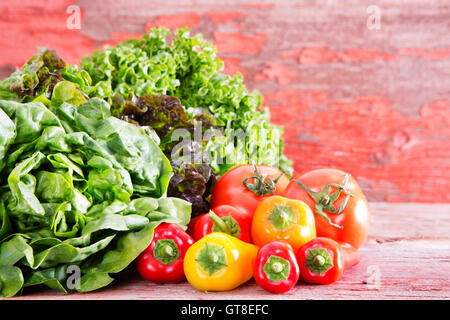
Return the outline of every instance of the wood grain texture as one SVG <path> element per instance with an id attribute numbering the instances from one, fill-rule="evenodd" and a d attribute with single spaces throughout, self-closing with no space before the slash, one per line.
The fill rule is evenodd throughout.
<path id="1" fill-rule="evenodd" d="M 34 54 L 37 46 L 46 46 L 56 50 L 68 62 L 77 63 L 82 56 L 105 44 L 114 44 L 130 37 L 139 36 L 153 26 L 177 28 L 185 25 L 214 42 L 226 64 L 224 72 L 232 74 L 239 71 L 245 76 L 248 88 L 261 90 L 272 113 L 272 122 L 285 126 L 286 153 L 294 162 L 296 172 L 322 167 L 336 167 L 348 171 L 358 179 L 370 200 L 396 202 L 450 202 L 450 112 L 450 5 L 448 1 L 419 0 L 400 2 L 390 0 L 300 1 L 280 0 L 225 1 L 155 0 L 150 1 L 128 0 L 57 0 L 49 2 L 42 0 L 1 1 L 0 8 L 0 77 L 4 77 Z M 69 30 L 65 24 L 69 15 L 65 10 L 72 4 L 78 5 L 82 13 L 81 30 Z M 375 4 L 380 10 L 380 30 L 371 30 L 366 26 L 370 15 L 366 8 Z"/>
<path id="2" fill-rule="evenodd" d="M 393 204 L 372 202 L 371 227 L 368 240 L 360 250 L 361 259 L 359 264 L 348 270 L 337 282 L 325 286 L 304 284 L 300 282 L 289 292 L 281 295 L 271 294 L 258 287 L 253 280 L 230 292 L 199 292 L 187 283 L 159 285 L 140 279 L 132 267 L 126 270 L 108 287 L 91 293 L 62 295 L 51 290 L 41 290 L 25 291 L 25 295 L 10 299 L 78 299 L 82 300 L 111 299 L 125 300 L 144 299 L 182 300 L 189 299 L 228 299 L 232 300 L 261 299 L 385 299 L 450 299 L 450 236 L 447 229 L 450 224 L 450 204 Z"/>

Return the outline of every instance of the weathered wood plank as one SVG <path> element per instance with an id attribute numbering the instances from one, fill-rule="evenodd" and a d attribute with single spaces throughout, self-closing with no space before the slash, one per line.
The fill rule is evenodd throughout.
<path id="1" fill-rule="evenodd" d="M 409 204 L 403 203 L 395 204 L 379 202 L 370 202 L 371 212 L 371 222 L 369 239 L 378 242 L 386 242 L 400 240 L 435 240 L 450 239 L 450 235 L 448 226 L 450 226 L 450 204 Z"/>
<path id="2" fill-rule="evenodd" d="M 258 287 L 253 280 L 231 292 L 199 292 L 187 283 L 158 285 L 141 279 L 134 271 L 132 266 L 128 269 L 110 286 L 92 293 L 63 295 L 50 290 L 34 290 L 26 295 L 12 299 L 127 299 L 171 299 L 175 300 L 194 299 L 232 299 L 236 300 L 257 299 L 420 299 L 450 299 L 450 237 L 448 232 L 450 205 L 426 205 L 371 203 L 372 211 L 372 223 L 369 239 L 360 250 L 361 260 L 359 264 L 346 272 L 338 282 L 327 286 L 309 285 L 299 282 L 296 287 L 286 294 L 280 295 L 271 294 Z"/>

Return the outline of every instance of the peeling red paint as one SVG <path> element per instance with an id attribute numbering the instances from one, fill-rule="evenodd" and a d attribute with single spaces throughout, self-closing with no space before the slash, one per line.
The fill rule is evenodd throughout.
<path id="1" fill-rule="evenodd" d="M 80 58 L 84 55 L 91 52 L 97 45 L 95 41 L 86 36 L 81 34 L 79 30 L 71 30 L 67 28 L 67 20 L 70 14 L 66 13 L 66 9 L 75 2 L 74 1 L 64 0 L 47 1 L 39 0 L 33 1 L 33 6 L 24 7 L 20 4 L 13 5 L 2 2 L 0 13 L 0 45 L 1 49 L 2 65 L 10 64 L 20 66 L 22 65 L 38 52 L 38 47 L 44 47 L 55 50 L 59 53 L 61 57 L 70 63 L 78 63 Z M 81 11 L 81 24 L 83 20 L 83 16 Z"/>
<path id="2" fill-rule="evenodd" d="M 346 50 L 344 54 L 340 55 L 341 60 L 345 62 L 366 62 L 378 60 L 393 61 L 397 58 L 395 54 L 380 52 L 376 50 L 364 49 L 350 49 Z"/>
<path id="3" fill-rule="evenodd" d="M 289 52 L 287 53 L 281 53 L 281 58 L 286 59 L 293 59 L 297 60 L 299 57 L 299 53 L 295 53 Z"/>
<path id="4" fill-rule="evenodd" d="M 311 46 L 313 47 L 292 48 L 285 52 L 281 53 L 281 58 L 286 59 L 298 59 L 301 64 L 312 64 L 338 62 L 368 62 L 377 60 L 392 61 L 397 60 L 398 56 L 414 56 L 429 60 L 440 60 L 447 59 L 450 55 L 450 49 L 413 49 L 407 48 L 398 50 L 393 53 L 383 52 L 367 49 L 349 49 L 342 52 L 331 50 L 326 46 Z"/>
<path id="5" fill-rule="evenodd" d="M 272 122 L 283 125 L 287 156 L 294 160 L 296 172 L 322 167 L 337 167 L 350 172 L 363 183 L 371 200 L 430 202 L 450 202 L 450 197 L 447 191 L 450 187 L 450 105 L 444 72 L 450 61 L 450 47 L 428 48 L 430 44 L 444 43 L 435 23 L 431 25 L 419 14 L 413 18 L 434 30 L 424 30 L 424 37 L 417 38 L 417 48 L 402 48 L 388 36 L 392 32 L 404 32 L 405 44 L 415 40 L 414 35 L 396 23 L 385 21 L 385 27 L 376 34 L 386 39 L 386 44 L 362 39 L 358 42 L 327 41 L 335 30 L 305 29 L 305 36 L 289 39 L 292 48 L 280 51 L 278 37 L 284 25 L 272 25 L 266 29 L 253 23 L 260 13 L 268 26 L 277 14 L 285 11 L 287 6 L 277 6 L 273 3 L 251 3 L 210 6 L 206 5 L 200 10 L 178 7 L 175 15 L 170 7 L 165 7 L 135 21 L 131 18 L 128 26 L 109 23 L 115 17 L 133 16 L 141 4 L 132 0 L 127 8 L 113 5 L 98 12 L 99 22 L 95 24 L 102 27 L 99 37 L 92 26 L 81 30 L 67 30 L 66 22 L 69 15 L 65 11 L 75 0 L 28 0 L 19 2 L 0 2 L 0 75 L 6 75 L 16 66 L 20 66 L 36 53 L 39 45 L 56 50 L 61 57 L 71 63 L 78 63 L 81 57 L 106 44 L 113 45 L 132 37 L 141 37 L 139 33 L 123 32 L 127 30 L 147 30 L 151 26 L 164 26 L 172 29 L 187 26 L 215 40 L 219 55 L 225 63 L 224 73 L 232 75 L 241 72 L 250 86 L 264 92 L 265 104 L 270 106 Z M 316 66 L 324 83 L 318 83 L 316 78 L 309 80 L 301 74 L 301 70 L 311 71 L 308 65 L 334 63 L 354 65 L 348 67 L 361 71 L 356 64 L 371 63 L 375 61 L 393 62 L 385 66 L 380 65 L 380 74 L 404 81 L 399 90 L 385 91 L 385 87 L 374 81 L 373 88 L 365 82 L 353 84 L 353 79 L 343 74 L 339 75 L 343 86 L 332 81 L 334 66 Z M 96 10 L 98 5 L 89 1 L 76 2 L 85 10 Z M 359 84 L 362 92 L 382 92 L 386 94 L 361 96 Z M 292 20 L 285 25 L 302 27 L 303 22 Z M 419 72 L 423 72 L 424 87 L 417 77 Z M 334 10 L 326 3 L 319 11 Z M 318 88 L 325 90 L 298 90 L 299 87 Z M 413 93 L 417 86 L 415 97 L 407 98 L 402 97 Z M 347 38 L 359 36 L 350 30 Z M 109 39 L 103 42 L 95 39 L 103 39 L 109 33 Z M 261 83 L 256 82 L 265 79 L 274 81 Z M 330 93 L 344 87 L 346 91 Z M 248 22 L 244 17 L 254 15 Z M 306 3 L 303 8 L 313 8 Z M 272 91 L 283 86 L 290 87 Z M 398 71 L 407 72 L 399 76 Z M 263 12 L 258 9 L 269 9 Z"/>
<path id="6" fill-rule="evenodd" d="M 110 39 L 101 43 L 104 45 L 114 46 L 123 41 L 125 41 L 134 38 L 141 39 L 142 37 L 142 33 L 138 33 L 120 32 L 114 32 L 110 33 Z"/>
<path id="7" fill-rule="evenodd" d="M 248 36 L 240 33 L 229 33 L 215 32 L 214 37 L 216 40 L 215 44 L 219 53 L 223 54 L 232 53 L 251 54 L 255 54 L 259 53 L 260 49 L 267 39 L 266 35 L 262 33 L 256 33 L 252 36 Z"/>
<path id="8" fill-rule="evenodd" d="M 267 9 L 269 9 L 273 8 L 274 4 L 272 3 L 246 3 L 242 5 L 244 6 L 242 7 L 249 8 Z"/>
<path id="9" fill-rule="evenodd" d="M 450 104 L 449 100 L 439 100 L 430 104 L 426 104 L 422 106 L 420 110 L 420 114 L 424 121 L 424 133 L 429 134 L 438 134 L 444 137 L 450 137 Z M 450 148 L 448 151 L 450 159 Z"/>
<path id="10" fill-rule="evenodd" d="M 304 102 L 309 105 L 321 103 L 327 103 L 328 99 L 326 93 L 323 91 L 306 90 L 286 89 L 281 89 L 274 92 L 264 93 L 264 102 L 271 104 L 276 104 L 277 102 L 284 101 L 295 104 Z"/>
<path id="11" fill-rule="evenodd" d="M 425 59 L 434 60 L 439 60 L 448 58 L 450 54 L 450 49 L 432 49 L 414 48 L 416 49 L 408 48 L 404 48 L 406 49 L 401 49 L 397 52 L 401 55 L 416 56 L 418 56 Z"/>
<path id="12" fill-rule="evenodd" d="M 167 15 L 159 15 L 156 19 L 152 21 L 147 23 L 145 27 L 146 32 L 148 32 L 149 28 L 154 27 L 165 27 L 169 29 L 175 29 L 187 26 L 188 28 L 192 28 L 196 26 L 200 21 L 200 17 L 197 13 L 193 12 L 185 12 L 187 13 L 182 13 Z"/>
<path id="13" fill-rule="evenodd" d="M 246 69 L 240 65 L 241 59 L 242 58 L 236 57 L 220 57 L 220 58 L 224 63 L 224 69 L 222 72 L 229 75 L 234 75 L 238 72 L 240 72 L 245 79 L 248 75 L 248 73 Z"/>
<path id="14" fill-rule="evenodd" d="M 322 167 L 336 167 L 351 173 L 358 179 L 369 181 L 369 189 L 390 190 L 382 200 L 389 201 L 434 202 L 448 202 L 450 198 L 449 194 L 441 191 L 450 189 L 450 141 L 441 137 L 449 136 L 450 112 L 450 101 L 440 100 L 422 106 L 420 113 L 423 119 L 405 115 L 393 109 L 389 100 L 382 96 L 364 96 L 354 101 L 330 101 L 324 92 L 313 92 L 298 90 L 282 90 L 264 95 L 265 103 L 270 106 L 273 122 L 283 125 L 285 129 L 286 154 L 294 160 L 296 173 Z M 326 103 L 327 108 L 319 110 L 312 107 L 316 103 Z M 387 176 L 392 186 L 380 186 L 380 181 L 385 181 Z"/>
<path id="15" fill-rule="evenodd" d="M 266 79 L 276 80 L 280 85 L 287 85 L 294 79 L 298 76 L 298 73 L 287 67 L 285 65 L 268 61 L 270 62 L 266 62 L 266 68 L 263 69 L 261 73 L 254 74 L 254 81 L 258 81 Z"/>
<path id="16" fill-rule="evenodd" d="M 217 23 L 226 23 L 241 17 L 247 16 L 248 15 L 240 11 L 211 11 L 205 14 L 205 16 Z"/>
<path id="17" fill-rule="evenodd" d="M 329 51 L 325 45 L 321 47 L 308 47 L 303 49 L 298 58 L 300 63 L 305 64 L 313 64 L 320 63 L 333 62 L 338 61 L 339 56 L 336 51 Z"/>
<path id="18" fill-rule="evenodd" d="M 343 52 L 335 51 L 331 50 L 326 46 L 321 46 L 317 47 L 307 47 L 303 49 L 300 53 L 298 58 L 300 63 L 305 64 L 330 63 L 331 62 L 366 62 L 378 60 L 393 61 L 397 58 L 395 54 L 380 52 L 376 50 L 362 49 L 350 49 Z M 292 57 L 292 54 L 287 56 L 288 57 Z"/>
<path id="19" fill-rule="evenodd" d="M 387 195 L 385 199 L 387 201 L 385 202 L 396 203 L 400 203 L 404 202 L 404 200 L 402 196 L 388 195 Z"/>

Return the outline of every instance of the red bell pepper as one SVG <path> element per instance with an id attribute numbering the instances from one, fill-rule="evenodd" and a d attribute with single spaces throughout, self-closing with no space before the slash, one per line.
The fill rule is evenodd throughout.
<path id="1" fill-rule="evenodd" d="M 261 247 L 258 252 L 254 269 L 254 277 L 257 284 L 267 291 L 274 293 L 283 293 L 289 291 L 297 282 L 299 278 L 300 272 L 296 257 L 291 245 L 283 241 L 272 241 Z"/>
<path id="2" fill-rule="evenodd" d="M 318 284 L 330 284 L 338 280 L 344 272 L 346 270 L 359 262 L 359 255 L 356 249 L 349 244 L 336 242 L 336 241 L 329 238 L 322 237 L 318 237 L 313 239 L 299 249 L 296 255 L 301 271 L 301 279 L 307 283 Z"/>
<path id="3" fill-rule="evenodd" d="M 238 238 L 243 241 L 250 243 L 250 228 L 251 220 L 242 212 L 238 209 L 228 205 L 222 205 L 212 209 L 209 213 L 203 214 L 191 220 L 191 222 L 188 227 L 188 232 L 195 240 L 199 240 L 206 235 L 213 232 L 221 232 L 226 233 Z"/>
<path id="4" fill-rule="evenodd" d="M 153 239 L 149 246 L 140 254 L 136 260 L 136 268 L 140 275 L 149 281 L 161 283 L 174 282 L 180 282 L 186 280 L 183 267 L 185 254 L 188 248 L 194 243 L 194 239 L 178 225 L 174 223 L 162 223 L 155 229 Z"/>

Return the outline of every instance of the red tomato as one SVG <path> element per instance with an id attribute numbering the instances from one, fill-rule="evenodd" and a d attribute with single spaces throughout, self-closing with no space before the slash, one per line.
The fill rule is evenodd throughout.
<path id="1" fill-rule="evenodd" d="M 320 193 L 327 185 L 334 184 L 341 185 L 344 179 L 347 174 L 340 170 L 327 168 L 310 171 L 298 176 L 290 182 L 284 192 L 284 197 L 301 200 L 308 204 L 315 214 L 317 237 L 327 237 L 339 242 L 345 242 L 350 244 L 357 249 L 362 246 L 368 235 L 370 220 L 370 211 L 368 202 L 366 198 L 355 179 L 349 175 L 345 187 L 337 198 L 332 204 L 336 210 L 340 208 L 348 196 L 348 202 L 342 212 L 338 214 L 329 212 L 325 208 L 323 211 L 329 218 L 331 222 L 342 227 L 341 228 L 331 225 L 323 218 L 317 214 L 317 201 L 294 180 L 296 180 L 302 183 L 313 192 Z M 331 186 L 328 194 L 330 195 L 338 189 L 336 186 Z"/>
<path id="2" fill-rule="evenodd" d="M 214 187 L 211 198 L 211 207 L 213 208 L 222 205 L 230 205 L 240 210 L 250 218 L 252 217 L 254 212 L 261 201 L 272 195 L 281 195 L 289 182 L 288 177 L 281 172 L 278 168 L 264 165 L 256 165 L 257 171 L 255 174 L 255 166 L 246 164 L 231 169 L 218 179 Z M 244 180 L 251 186 L 262 187 L 257 190 L 265 190 L 266 192 L 262 194 L 256 191 L 256 193 L 248 188 L 244 184 Z M 268 177 L 261 183 L 264 176 Z M 276 190 L 270 190 L 274 185 Z M 274 184 L 270 184 L 270 179 L 273 183 L 276 180 Z M 259 178 L 250 178 L 255 176 Z"/>

